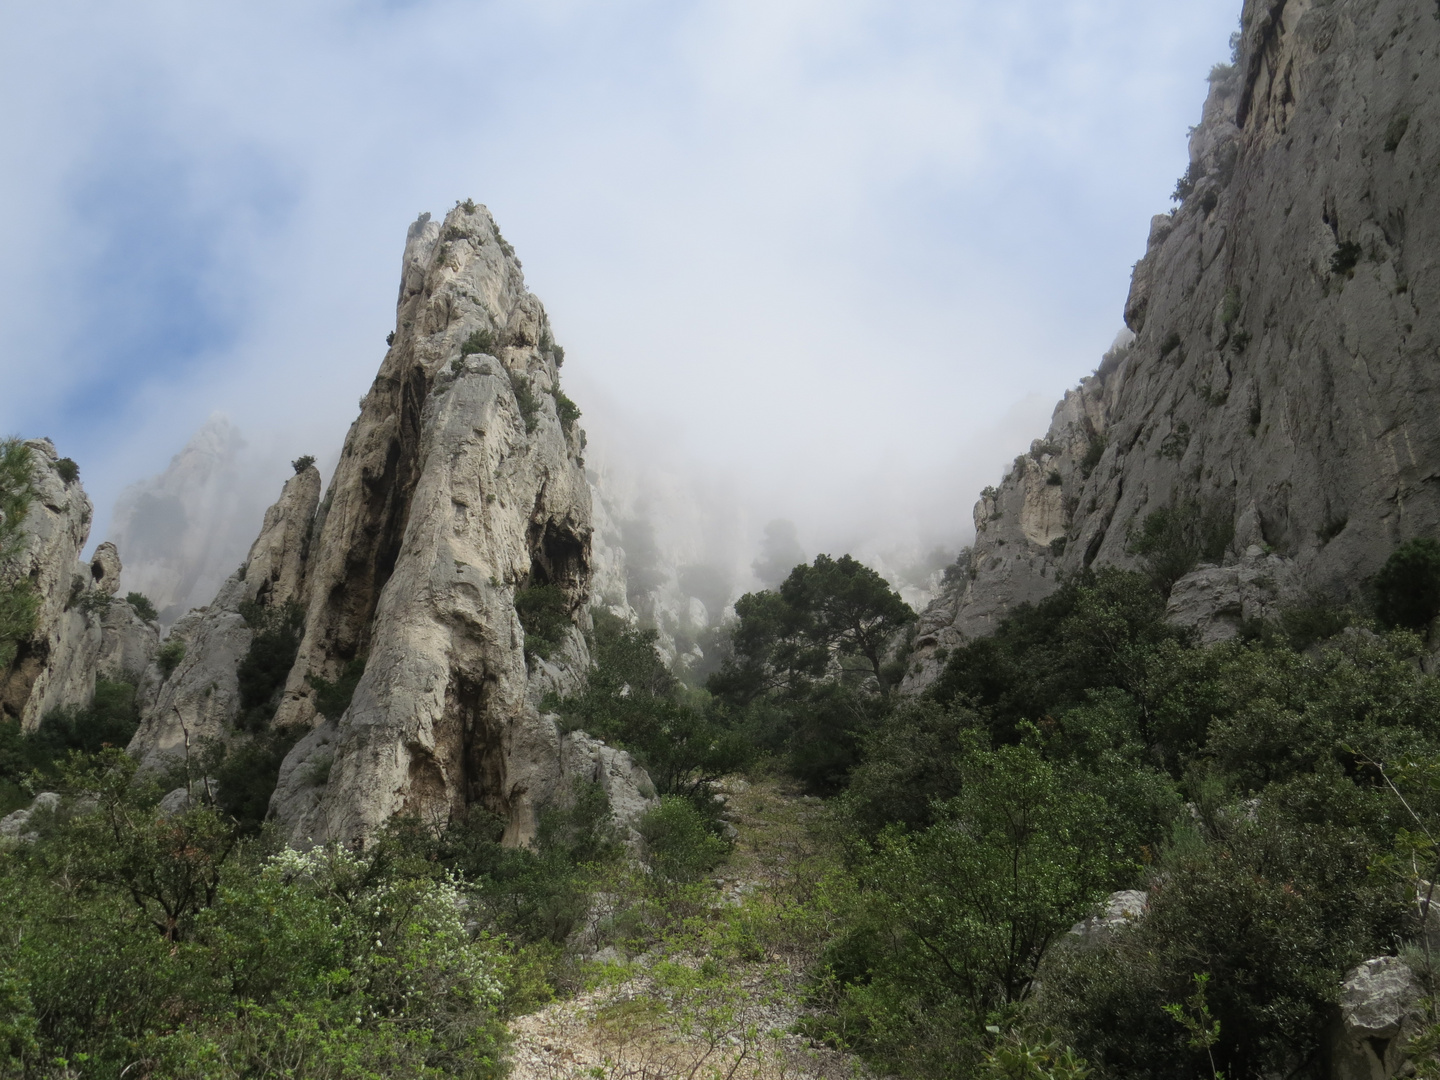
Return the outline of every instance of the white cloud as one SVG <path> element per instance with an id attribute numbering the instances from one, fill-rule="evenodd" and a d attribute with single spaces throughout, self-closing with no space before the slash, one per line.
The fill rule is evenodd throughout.
<path id="1" fill-rule="evenodd" d="M 697 463 L 730 470 L 757 499 L 835 536 L 906 499 L 945 501 L 912 517 L 964 529 L 975 490 L 1042 429 L 1052 399 L 1094 365 L 1118 323 L 1129 266 L 1184 159 L 1184 128 L 1198 117 L 1206 70 L 1223 52 L 1236 1 L 1022 0 L 1003 5 L 968 0 L 757 0 L 344 3 L 230 5 L 144 0 L 112 8 L 54 0 L 9 11 L 0 56 L 0 135 L 7 159 L 0 185 L 0 430 L 47 431 L 80 460 L 102 513 L 124 483 L 159 469 L 212 410 L 224 409 L 253 442 L 272 448 L 277 486 L 289 456 L 334 453 L 384 350 L 405 224 L 468 195 L 488 203 L 518 250 L 568 349 L 570 390 L 592 417 L 665 429 Z M 174 257 L 186 311 L 166 311 L 178 283 L 127 251 Z M 185 312 L 174 335 L 144 328 Z"/>

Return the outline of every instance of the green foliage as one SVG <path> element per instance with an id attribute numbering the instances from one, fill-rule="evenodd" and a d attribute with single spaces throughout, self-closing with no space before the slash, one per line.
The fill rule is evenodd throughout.
<path id="1" fill-rule="evenodd" d="M 1162 441 L 1159 452 L 1161 458 L 1179 461 L 1183 458 L 1190 442 L 1191 436 L 1191 431 L 1188 423 L 1182 421 L 1174 425 L 1171 431 Z"/>
<path id="2" fill-rule="evenodd" d="M 27 737 L 32 743 L 31 756 L 36 765 L 62 758 L 71 750 L 95 754 L 105 747 L 125 748 L 140 725 L 135 686 L 128 682 L 99 678 L 97 682 L 91 704 L 87 706 L 64 706 L 47 713 L 36 730 Z"/>
<path id="3" fill-rule="evenodd" d="M 514 600 L 515 611 L 525 633 L 525 650 L 527 654 L 547 659 L 563 644 L 566 633 L 573 624 L 571 617 L 571 601 L 563 588 L 556 584 L 534 585 L 516 590 Z"/>
<path id="4" fill-rule="evenodd" d="M 1238 289 L 1232 286 L 1226 290 L 1222 306 L 1222 324 L 1227 330 L 1235 323 L 1241 313 L 1241 301 Z"/>
<path id="5" fill-rule="evenodd" d="M 58 459 L 55 464 L 56 471 L 64 483 L 68 485 L 79 479 L 79 465 L 72 459 L 67 457 Z"/>
<path id="6" fill-rule="evenodd" d="M 751 728 L 759 745 L 786 756 L 792 771 L 816 791 L 832 793 L 840 788 L 857 757 L 859 733 L 887 708 L 891 688 L 904 669 L 890 663 L 890 649 L 898 634 L 914 619 L 914 613 L 877 573 L 847 555 L 837 559 L 820 554 L 811 565 L 796 565 L 777 590 L 744 595 L 734 604 L 738 620 L 731 632 L 731 653 L 706 686 L 735 720 Z"/>
<path id="7" fill-rule="evenodd" d="M 128 592 L 125 598 L 126 602 L 143 621 L 153 623 L 158 620 L 158 612 L 152 601 L 140 592 Z"/>
<path id="8" fill-rule="evenodd" d="M 493 330 L 489 326 L 473 332 L 461 345 L 461 357 L 482 353 L 491 354 L 495 348 L 496 340 Z"/>
<path id="9" fill-rule="evenodd" d="M 316 458 L 312 455 L 304 455 L 292 461 L 292 468 L 296 474 L 301 473 L 315 464 Z"/>
<path id="10" fill-rule="evenodd" d="M 527 375 L 510 372 L 509 379 L 519 413 L 527 433 L 533 433 L 537 427 L 541 405 L 540 400 L 533 390 L 530 380 Z"/>
<path id="11" fill-rule="evenodd" d="M 14 661 L 20 647 L 33 634 L 40 601 L 28 579 L 6 575 L 6 563 L 18 554 L 23 538 L 19 528 L 27 514 L 34 495 L 31 479 L 33 457 L 31 449 L 16 437 L 0 440 L 0 672 L 4 672 Z"/>
<path id="12" fill-rule="evenodd" d="M 1101 460 L 1108 443 L 1107 437 L 1103 435 L 1092 435 L 1088 443 L 1086 451 L 1079 465 L 1083 477 L 1087 480 Z"/>
<path id="13" fill-rule="evenodd" d="M 1182 343 L 1182 339 L 1178 331 L 1171 330 L 1160 343 L 1160 357 L 1163 359 L 1180 348 Z"/>
<path id="14" fill-rule="evenodd" d="M 631 751 L 645 768 L 659 792 L 701 798 L 710 781 L 745 767 L 754 757 L 754 746 L 729 715 L 686 692 L 655 650 L 656 631 L 628 627 L 617 617 L 598 609 L 593 612 L 595 623 L 594 666 L 584 691 L 554 704 L 567 726 L 579 728 Z"/>
<path id="15" fill-rule="evenodd" d="M 271 797 L 277 784 L 280 767 L 288 753 L 305 733 L 299 727 L 275 727 L 252 734 L 246 738 L 206 748 L 204 774 L 217 781 L 216 803 L 230 818 L 243 835 L 250 836 L 259 832 L 267 816 Z"/>
<path id="16" fill-rule="evenodd" d="M 346 662 L 336 680 L 330 681 L 314 675 L 307 676 L 309 682 L 315 691 L 313 700 L 317 711 L 328 720 L 338 722 L 351 703 L 356 688 L 364 672 L 366 664 L 366 656 L 357 656 Z"/>
<path id="17" fill-rule="evenodd" d="M 258 732 L 266 729 L 278 706 L 281 693 L 298 652 L 304 629 L 304 612 L 298 603 L 291 601 L 278 607 L 267 607 L 251 601 L 241 605 L 240 613 L 253 632 L 250 644 L 237 669 L 241 710 L 236 725 L 243 731 Z"/>
<path id="18" fill-rule="evenodd" d="M 672 795 L 663 796 L 659 805 L 645 814 L 636 826 L 644 843 L 645 862 L 659 879 L 669 884 L 687 884 L 695 882 L 724 858 L 729 846 L 711 831 L 709 824 L 691 801 Z"/>
<path id="19" fill-rule="evenodd" d="M 114 751 L 67 767 L 65 790 L 80 800 L 44 828 L 38 843 L 0 852 L 0 895 L 8 947 L 0 962 L 0 1061 L 16 1076 L 52 1076 L 59 1060 L 89 1076 L 141 1075 L 206 1078 L 276 1075 L 319 1077 L 391 1076 L 499 1078 L 504 1036 L 501 1010 L 511 963 L 502 945 L 466 929 L 462 878 L 408 871 L 394 861 L 332 849 L 269 854 L 260 843 L 242 841 L 220 813 L 204 804 L 165 818 L 154 812 L 159 789 L 135 778 L 133 762 Z"/>
<path id="20" fill-rule="evenodd" d="M 168 678 L 178 666 L 186 654 L 186 647 L 184 641 L 177 639 L 172 639 L 166 641 L 158 650 L 156 659 L 163 678 Z"/>
<path id="21" fill-rule="evenodd" d="M 1415 538 L 1403 544 L 1393 552 L 1372 582 L 1376 616 L 1386 626 L 1422 630 L 1440 613 L 1440 542 L 1430 538 Z"/>
<path id="22" fill-rule="evenodd" d="M 1355 268 L 1358 264 L 1363 253 L 1359 244 L 1353 241 L 1346 241 L 1339 244 L 1331 257 L 1330 264 L 1331 272 L 1337 275 L 1352 276 Z"/>
<path id="23" fill-rule="evenodd" d="M 1181 502 L 1157 509 L 1146 516 L 1138 532 L 1130 537 L 1129 550 L 1140 557 L 1142 565 L 1158 589 L 1167 594 L 1176 581 L 1192 570 L 1202 559 L 1219 563 L 1234 537 L 1233 518 L 1220 507 L 1202 507 L 1198 502 Z"/>
<path id="24" fill-rule="evenodd" d="M 554 396 L 558 418 L 564 430 L 569 432 L 581 415 L 580 408 L 557 387 L 554 391 Z"/>
<path id="25" fill-rule="evenodd" d="M 996 1045 L 985 1057 L 981 1075 L 996 1080 L 1084 1080 L 1093 1074 L 1085 1061 L 1077 1056 L 1072 1049 L 1061 1044 L 1048 1032 L 1037 1039 L 1028 1038 L 1019 1033 L 1012 1033 Z"/>
<path id="26" fill-rule="evenodd" d="M 958 747 L 959 795 L 933 805 L 934 824 L 919 833 L 889 825 L 873 844 L 864 844 L 857 874 L 868 886 L 863 915 L 831 962 L 838 985 L 837 1016 L 854 1041 L 887 1070 L 943 1076 L 972 1075 L 985 1056 L 987 1023 L 1027 999 L 1048 946 L 1104 896 L 1128 864 L 1105 825 L 1107 810 L 1103 796 L 1075 788 L 1035 745 L 1011 745 L 992 750 L 972 731 Z"/>

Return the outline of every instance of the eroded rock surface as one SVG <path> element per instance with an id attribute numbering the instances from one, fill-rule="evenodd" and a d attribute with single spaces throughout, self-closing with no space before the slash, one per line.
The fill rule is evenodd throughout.
<path id="1" fill-rule="evenodd" d="M 48 438 L 27 441 L 31 454 L 31 485 L 34 495 L 20 527 L 19 549 L 0 571 L 11 581 L 28 580 L 38 600 L 36 625 L 29 641 L 21 643 L 9 671 L 0 671 L 0 715 L 18 719 L 25 730 L 33 730 L 47 713 L 59 707 L 88 704 L 93 696 L 97 677 L 122 678 L 138 683 L 158 646 L 158 631 L 115 596 L 121 572 L 119 553 L 113 544 L 101 543 L 88 563 L 79 558 L 87 541 L 93 510 L 78 478 L 65 479 L 57 452 Z"/>
<path id="2" fill-rule="evenodd" d="M 1253 545 L 1288 561 L 1282 577 L 1300 595 L 1317 591 L 1341 597 L 1376 570 L 1399 542 L 1440 528 L 1440 364 L 1440 271 L 1431 254 L 1440 242 L 1440 207 L 1429 194 L 1440 167 L 1440 22 L 1429 7 L 1399 0 L 1248 0 L 1235 69 L 1218 71 L 1191 143 L 1187 196 L 1174 214 L 1155 219 L 1124 310 L 1135 340 L 1119 347 L 1058 406 L 1049 433 L 976 508 L 977 537 L 970 558 L 922 618 L 910 691 L 934 679 L 945 650 L 988 631 L 1008 609 L 1052 592 L 1058 576 L 1091 566 L 1134 566 L 1129 540 L 1146 516 L 1161 507 L 1191 505 L 1234 528 L 1219 575 L 1180 584 L 1181 606 L 1194 613 L 1199 593 L 1227 593 L 1208 637 L 1223 636 L 1246 589 L 1228 575 Z M 1293 600 L 1282 587 L 1273 604 Z"/>

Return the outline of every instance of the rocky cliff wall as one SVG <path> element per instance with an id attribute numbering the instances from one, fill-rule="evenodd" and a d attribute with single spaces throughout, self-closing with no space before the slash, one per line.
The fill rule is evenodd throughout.
<path id="1" fill-rule="evenodd" d="M 298 473 L 270 513 L 242 571 L 228 581 L 212 605 L 177 622 L 172 636 L 186 647 L 131 749 L 155 763 L 199 739 L 245 738 L 234 728 L 240 709 L 237 669 L 255 635 L 247 622 L 293 602 L 303 614 L 304 632 L 272 724 L 308 731 L 282 766 L 271 811 L 295 843 L 362 841 L 396 813 L 443 821 L 477 803 L 506 816 L 515 844 L 534 835 L 537 811 L 583 773 L 612 787 L 612 804 L 630 808 L 636 792 L 621 793 L 622 779 L 638 773 L 623 755 L 577 735 L 563 737 L 555 718 L 539 711 L 546 692 L 574 690 L 587 671 L 593 525 L 583 458 L 584 435 L 559 387 L 559 358 L 544 309 L 524 285 L 519 261 L 484 208 L 466 202 L 437 223 L 422 215 L 407 235 L 395 332 L 322 500 L 314 468 Z M 565 627 L 547 660 L 528 650 L 516 595 L 541 586 L 559 607 Z M 344 714 L 325 717 L 317 711 L 317 684 L 334 683 L 364 665 Z"/>
<path id="2" fill-rule="evenodd" d="M 18 549 L 0 569 L 7 582 L 28 581 L 38 601 L 35 628 L 28 641 L 21 642 L 11 667 L 0 672 L 0 717 L 18 719 L 26 732 L 36 729 L 44 715 L 59 707 L 90 704 L 97 677 L 124 678 L 140 684 L 158 645 L 158 630 L 116 596 L 122 569 L 117 549 L 110 543 L 100 544 L 88 562 L 81 562 L 94 510 L 77 476 L 63 473 L 59 456 L 49 439 L 29 440 L 32 500 L 19 528 Z"/>
<path id="3" fill-rule="evenodd" d="M 1133 566 L 1132 538 L 1150 512 L 1182 507 L 1204 517 L 1225 551 L 1172 592 L 1172 613 L 1219 638 L 1242 621 L 1311 591 L 1347 596 L 1403 541 L 1440 528 L 1440 266 L 1440 202 L 1440 19 L 1434 5 L 1413 0 L 1246 0 L 1235 66 L 1216 68 L 1200 125 L 1194 130 L 1180 207 L 1153 220 L 1146 254 L 1135 269 L 1124 317 L 1135 336 L 1057 406 L 1050 430 L 975 507 L 976 541 L 942 596 L 921 616 L 911 690 L 933 679 L 948 647 L 988 630 L 1007 609 L 1051 592 L 1058 576 L 1089 566 Z"/>

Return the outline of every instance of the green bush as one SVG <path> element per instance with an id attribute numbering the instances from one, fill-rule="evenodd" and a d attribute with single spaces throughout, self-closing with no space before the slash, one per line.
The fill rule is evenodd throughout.
<path id="1" fill-rule="evenodd" d="M 674 795 L 666 795 L 661 798 L 660 804 L 645 814 L 636 826 L 644 843 L 644 859 L 651 870 L 661 881 L 671 884 L 689 884 L 697 881 L 724 858 L 729 846 L 711 831 L 706 820 L 691 801 Z"/>
<path id="2" fill-rule="evenodd" d="M 1383 625 L 1418 630 L 1426 628 L 1440 611 L 1440 542 L 1430 538 L 1416 538 L 1405 543 L 1393 552 L 1372 582 L 1376 615 Z"/>
<path id="3" fill-rule="evenodd" d="M 1080 468 L 1083 478 L 1088 479 L 1100 462 L 1108 443 L 1107 437 L 1103 435 L 1093 435 L 1089 440 L 1086 451 L 1080 463 Z"/>
<path id="4" fill-rule="evenodd" d="M 33 456 L 30 448 L 17 438 L 0 439 L 0 569 L 17 554 L 23 541 L 20 526 L 27 514 L 34 495 L 31 479 Z M 0 574 L 0 674 L 14 662 L 21 645 L 33 634 L 40 600 L 27 579 L 13 581 Z"/>
<path id="5" fill-rule="evenodd" d="M 153 603 L 140 592 L 128 592 L 125 598 L 126 602 L 143 621 L 153 623 L 158 620 L 158 612 Z"/>
<path id="6" fill-rule="evenodd" d="M 528 376 L 510 371 L 509 377 L 516 404 L 527 433 L 533 433 L 537 427 L 540 410 L 540 400 L 535 394 Z"/>
<path id="7" fill-rule="evenodd" d="M 558 418 L 563 428 L 567 432 L 571 430 L 582 414 L 577 405 L 561 391 L 557 387 L 554 393 Z"/>
<path id="8" fill-rule="evenodd" d="M 79 466 L 73 459 L 66 457 L 57 460 L 55 466 L 57 473 L 66 485 L 73 483 L 79 478 Z"/>
<path id="9" fill-rule="evenodd" d="M 292 468 L 296 474 L 301 473 L 315 464 L 316 458 L 312 455 L 304 455 L 292 461 Z"/>
<path id="10" fill-rule="evenodd" d="M 251 642 L 237 669 L 241 710 L 237 723 L 241 731 L 258 732 L 266 729 L 278 706 L 281 693 L 296 658 L 304 631 L 304 612 L 297 602 L 291 601 L 278 607 L 267 607 L 254 603 L 242 603 L 240 613 L 252 631 Z"/>
<path id="11" fill-rule="evenodd" d="M 1202 560 L 1220 562 L 1234 537 L 1234 519 L 1220 507 L 1203 507 L 1197 502 L 1179 502 L 1158 509 L 1147 515 L 1138 532 L 1130 537 L 1129 550 L 1140 557 L 1142 565 L 1158 589 L 1167 594 L 1178 579 L 1191 571 Z M 1184 434 L 1188 442 L 1188 427 Z"/>
<path id="12" fill-rule="evenodd" d="M 178 639 L 172 639 L 165 642 L 158 651 L 156 659 L 163 678 L 168 678 L 175 670 L 183 659 L 186 653 L 186 647 L 184 642 Z"/>
<path id="13" fill-rule="evenodd" d="M 310 685 L 315 689 L 314 702 L 317 711 L 328 720 L 337 722 L 349 707 L 355 691 L 366 667 L 366 656 L 358 656 L 346 662 L 336 680 L 330 681 L 314 675 L 307 676 Z"/>
<path id="14" fill-rule="evenodd" d="M 496 344 L 495 334 L 491 328 L 487 327 L 473 332 L 461 345 L 461 357 L 482 353 L 489 354 L 493 352 Z"/>
<path id="15" fill-rule="evenodd" d="M 516 590 L 514 601 L 515 610 L 525 634 L 525 650 L 527 654 L 547 659 L 563 644 L 567 630 L 573 625 L 570 612 L 571 602 L 564 589 L 556 583 L 532 586 Z"/>
<path id="16" fill-rule="evenodd" d="M 658 792 L 704 800 L 709 782 L 741 769 L 754 759 L 755 745 L 729 715 L 703 701 L 703 695 L 689 695 L 655 650 L 656 631 L 634 629 L 601 608 L 592 612 L 596 629 L 592 654 L 595 665 L 582 692 L 552 703 L 568 727 L 587 731 L 631 752 L 647 771 Z"/>
<path id="17" fill-rule="evenodd" d="M 1332 254 L 1330 264 L 1331 272 L 1337 275 L 1353 276 L 1353 271 L 1358 264 L 1363 253 L 1359 244 L 1352 241 L 1346 241 L 1339 244 L 1336 251 Z"/>

